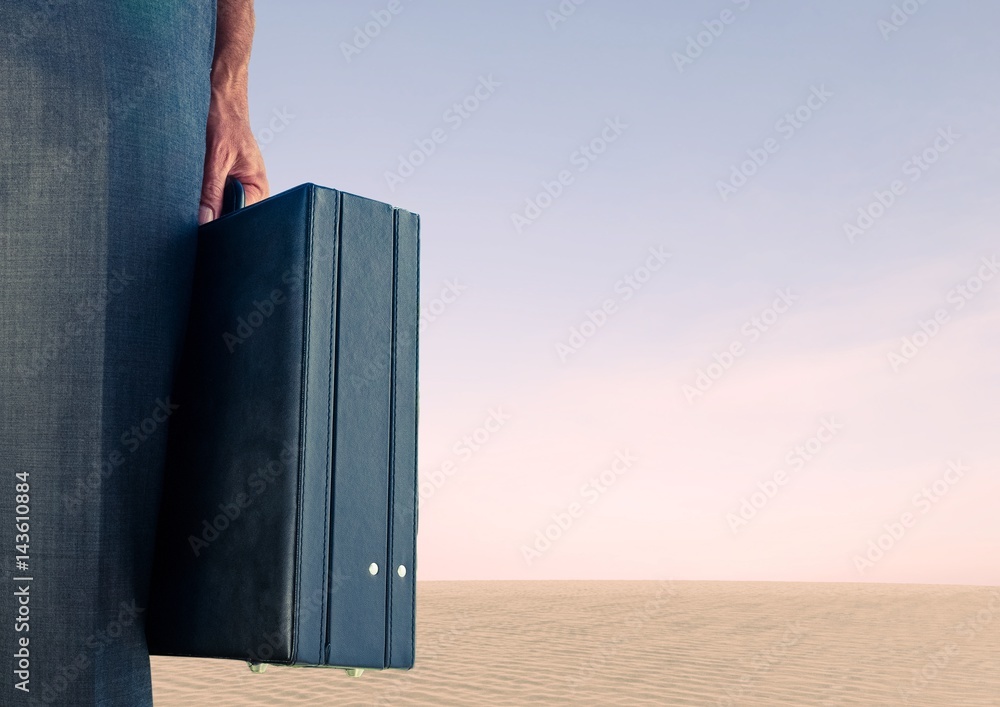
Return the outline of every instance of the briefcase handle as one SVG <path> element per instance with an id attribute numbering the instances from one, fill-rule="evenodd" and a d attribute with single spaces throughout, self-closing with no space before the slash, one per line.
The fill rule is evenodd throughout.
<path id="1" fill-rule="evenodd" d="M 227 176 L 224 189 L 222 209 L 220 216 L 242 209 L 245 205 L 245 191 L 241 182 L 233 176 Z"/>

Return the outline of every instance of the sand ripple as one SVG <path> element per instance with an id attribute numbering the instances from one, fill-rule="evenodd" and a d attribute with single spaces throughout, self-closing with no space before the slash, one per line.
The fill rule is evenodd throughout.
<path id="1" fill-rule="evenodd" d="M 236 707 L 286 705 L 775 705 L 897 705 L 1000 706 L 1000 589 L 909 585 L 688 582 L 496 582 L 420 582 L 418 593 L 417 666 L 411 671 L 368 672 L 355 679 L 338 670 L 270 667 L 263 675 L 252 674 L 242 662 L 152 657 L 157 707 Z"/>

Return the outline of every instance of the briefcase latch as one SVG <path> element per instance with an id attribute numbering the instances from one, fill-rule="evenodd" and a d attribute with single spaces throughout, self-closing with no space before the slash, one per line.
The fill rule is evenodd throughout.
<path id="1" fill-rule="evenodd" d="M 264 673 L 268 664 L 258 661 L 248 660 L 246 661 L 251 672 L 258 673 Z M 348 676 L 353 677 L 359 677 L 363 675 L 365 668 L 353 668 L 343 667 Z M 340 666 L 307 666 L 310 667 L 328 668 Z M 288 667 L 308 667 L 294 665 Z"/>

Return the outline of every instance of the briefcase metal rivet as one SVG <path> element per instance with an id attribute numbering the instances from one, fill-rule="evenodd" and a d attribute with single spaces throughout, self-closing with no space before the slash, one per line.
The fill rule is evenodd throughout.
<path id="1" fill-rule="evenodd" d="M 378 563 L 372 563 L 369 567 L 369 571 L 371 575 L 376 575 L 378 572 L 379 568 L 377 564 Z"/>
<path id="2" fill-rule="evenodd" d="M 407 571 L 404 565 L 399 565 L 397 572 L 399 577 L 405 577 Z"/>

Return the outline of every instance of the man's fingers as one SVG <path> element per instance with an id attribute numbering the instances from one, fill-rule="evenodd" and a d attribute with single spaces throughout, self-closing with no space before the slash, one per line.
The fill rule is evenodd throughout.
<path id="1" fill-rule="evenodd" d="M 219 134 L 214 139 L 210 138 L 206 158 L 199 215 L 199 226 L 218 217 L 222 214 L 224 192 L 227 176 L 231 176 L 241 182 L 244 188 L 245 202 L 247 206 L 262 200 L 268 196 L 269 186 L 263 161 L 256 143 L 252 137 L 241 139 Z M 245 131 L 249 136 L 249 128 Z"/>
<path id="2" fill-rule="evenodd" d="M 221 214 L 226 177 L 232 165 L 233 160 L 218 140 L 210 136 L 205 160 L 199 214 L 199 226 L 215 219 Z"/>
<path id="3" fill-rule="evenodd" d="M 219 175 L 217 171 L 206 168 L 203 184 L 198 223 L 201 225 L 215 219 L 221 211 L 225 178 L 225 174 Z"/>
<path id="4" fill-rule="evenodd" d="M 259 202 L 269 196 L 269 187 L 263 160 L 255 143 L 252 143 L 242 154 L 240 159 L 228 170 L 228 174 L 240 181 L 244 189 L 246 206 Z"/>
<path id="5" fill-rule="evenodd" d="M 245 181 L 238 176 L 234 174 L 243 183 L 246 201 L 246 205 L 250 205 L 258 202 L 268 197 L 269 193 L 269 188 L 266 178 L 257 177 L 249 178 Z"/>

